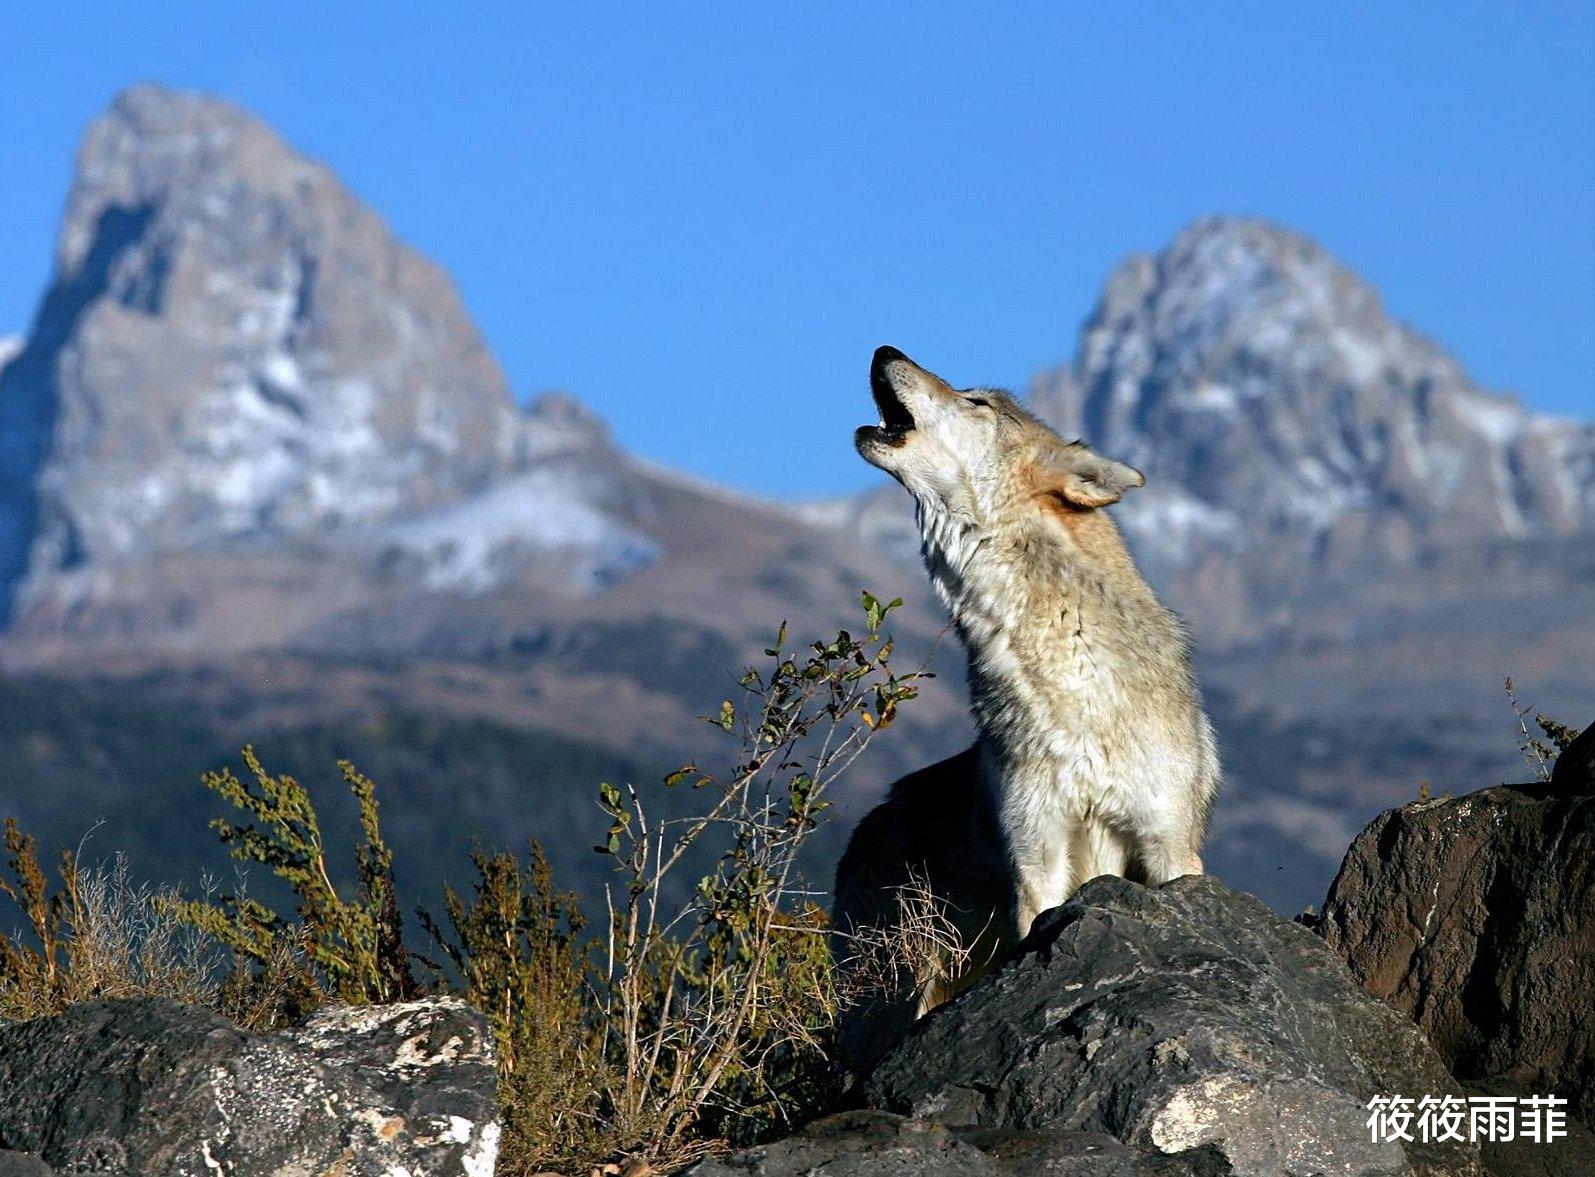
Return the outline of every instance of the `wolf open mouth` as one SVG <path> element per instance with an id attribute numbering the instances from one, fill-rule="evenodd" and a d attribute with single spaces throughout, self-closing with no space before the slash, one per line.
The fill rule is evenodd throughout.
<path id="1" fill-rule="evenodd" d="M 897 394 L 887 371 L 890 362 L 903 357 L 901 352 L 883 347 L 877 351 L 871 367 L 870 380 L 872 395 L 880 414 L 881 422 L 879 426 L 867 426 L 860 430 L 861 435 L 867 431 L 880 440 L 892 445 L 899 445 L 915 427 L 915 421 L 910 411 Z"/>

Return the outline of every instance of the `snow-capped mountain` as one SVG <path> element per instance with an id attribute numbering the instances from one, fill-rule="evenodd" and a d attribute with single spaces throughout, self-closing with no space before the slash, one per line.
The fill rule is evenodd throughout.
<path id="1" fill-rule="evenodd" d="M 708 626 L 726 657 L 768 638 L 762 627 L 804 608 L 772 590 L 847 582 L 818 612 L 846 612 L 861 586 L 901 575 L 843 529 L 815 525 L 792 511 L 639 462 L 616 448 L 605 425 L 572 395 L 544 394 L 522 411 L 445 273 L 403 243 L 325 167 L 301 156 L 258 120 L 219 99 L 140 85 L 121 94 L 85 134 L 65 211 L 52 279 L 25 343 L 0 374 L 0 644 L 10 665 L 96 663 L 109 653 L 226 657 L 253 650 L 314 649 L 383 657 L 560 646 L 559 632 L 607 626 L 617 610 Z M 780 553 L 817 553 L 825 566 L 795 577 Z"/>
<path id="2" fill-rule="evenodd" d="M 1513 399 L 1484 391 L 1438 346 L 1386 315 L 1376 291 L 1301 234 L 1254 219 L 1211 217 L 1195 222 L 1157 256 L 1134 255 L 1117 267 L 1083 333 L 1076 365 L 1037 382 L 1032 399 L 1054 422 L 1159 475 L 1229 527 L 1243 517 L 1318 537 L 1356 516 L 1397 516 L 1417 534 L 1472 539 L 1571 534 L 1595 523 L 1595 426 L 1532 412 Z"/>
<path id="3" fill-rule="evenodd" d="M 455 504 L 394 522 L 380 533 L 390 555 L 418 561 L 415 571 L 426 588 L 476 596 L 530 575 L 560 552 L 560 574 L 569 586 L 594 593 L 642 569 L 659 557 L 659 544 L 620 520 L 630 510 L 623 489 L 626 479 L 616 474 L 627 462 L 614 446 L 606 426 L 584 404 L 567 394 L 545 394 L 534 401 L 527 415 L 515 468 L 480 492 Z"/>
<path id="4" fill-rule="evenodd" d="M 67 596 L 92 602 L 103 569 L 227 543 L 257 543 L 385 528 L 430 585 L 482 590 L 514 552 L 539 548 L 570 553 L 573 581 L 592 586 L 649 560 L 650 546 L 584 499 L 552 469 L 569 427 L 557 408 L 523 416 L 446 274 L 404 244 L 326 168 L 297 154 L 263 123 L 217 99 L 141 85 L 122 93 L 83 139 L 56 252 L 55 273 L 27 340 L 0 376 L 0 594 L 23 610 Z"/>

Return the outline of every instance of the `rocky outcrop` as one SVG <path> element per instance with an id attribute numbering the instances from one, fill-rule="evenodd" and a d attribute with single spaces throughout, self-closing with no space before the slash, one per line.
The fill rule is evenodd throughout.
<path id="1" fill-rule="evenodd" d="M 251 1177 L 293 1172 L 377 1176 L 398 1173 L 491 1177 L 498 1143 L 496 1077 L 483 1016 L 455 999 L 437 999 L 375 1008 L 322 1010 L 303 1025 L 278 1034 L 253 1035 L 206 1011 L 151 998 L 80 1005 L 62 1014 L 0 1029 L 0 1148 L 0 1171 L 117 1172 L 144 1177 L 206 1177 L 218 1171 Z"/>
<path id="2" fill-rule="evenodd" d="M 1452 1071 L 1464 1081 L 1499 1081 L 1525 1093 L 1564 1095 L 1576 1116 L 1595 1122 L 1595 864 L 1595 794 L 1564 795 L 1550 785 L 1491 788 L 1454 799 L 1416 802 L 1383 814 L 1354 841 L 1329 892 L 1319 927 L 1324 938 L 1367 991 L 1413 1019 Z"/>
<path id="3" fill-rule="evenodd" d="M 28 1154 L 4 1150 L 0 1150 L 0 1177 L 51 1177 L 56 1171 L 39 1159 Z M 101 1170 L 102 1173 L 110 1173 L 110 1170 Z M 112 1177 L 117 1177 L 113 1172 Z"/>
<path id="4" fill-rule="evenodd" d="M 863 1109 L 822 1119 L 780 1142 L 695 1166 L 682 1177 L 1226 1177 L 1234 1171 L 1213 1146 L 1204 1146 L 1176 1156 L 1127 1146 L 1103 1133 L 1062 1131 L 1008 1132 L 973 1129 L 956 1132 L 936 1123 Z"/>
<path id="5" fill-rule="evenodd" d="M 1468 1144 L 1371 1143 L 1366 1103 L 1376 1094 L 1459 1095 L 1457 1084 L 1411 1022 L 1358 989 L 1331 951 L 1306 928 L 1284 921 L 1251 896 L 1230 892 L 1210 877 L 1187 877 L 1155 889 L 1106 876 L 1089 882 L 1066 904 L 1043 917 L 1019 958 L 923 1020 L 874 1072 L 864 1089 L 872 1106 L 917 1118 L 1003 1131 L 1067 1130 L 1106 1133 L 1133 1147 L 1174 1154 L 1209 1144 L 1240 1174 L 1477 1173 L 1477 1152 Z"/>

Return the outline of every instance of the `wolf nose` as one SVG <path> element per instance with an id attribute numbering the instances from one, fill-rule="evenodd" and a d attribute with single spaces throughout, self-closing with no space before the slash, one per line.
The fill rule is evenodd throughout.
<path id="1" fill-rule="evenodd" d="M 906 355 L 895 347 L 887 345 L 878 347 L 873 355 L 872 369 L 878 370 L 895 360 L 907 360 Z"/>

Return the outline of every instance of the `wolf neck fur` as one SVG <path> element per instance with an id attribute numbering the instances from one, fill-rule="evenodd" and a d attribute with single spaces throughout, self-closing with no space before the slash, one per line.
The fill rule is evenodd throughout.
<path id="1" fill-rule="evenodd" d="M 1165 651 L 1182 648 L 1177 628 L 1169 617 L 1170 633 L 1145 649 L 1125 650 L 1123 624 L 1100 624 L 1132 610 L 1167 617 L 1135 571 L 1113 522 L 1101 512 L 1073 512 L 1028 506 L 1013 519 L 985 525 L 958 518 L 936 503 L 918 504 L 923 557 L 936 592 L 949 611 L 968 654 L 971 707 L 992 769 L 1003 778 L 1047 778 L 1047 765 L 1076 732 L 1094 726 L 1092 719 L 1122 704 L 1130 678 Z"/>

